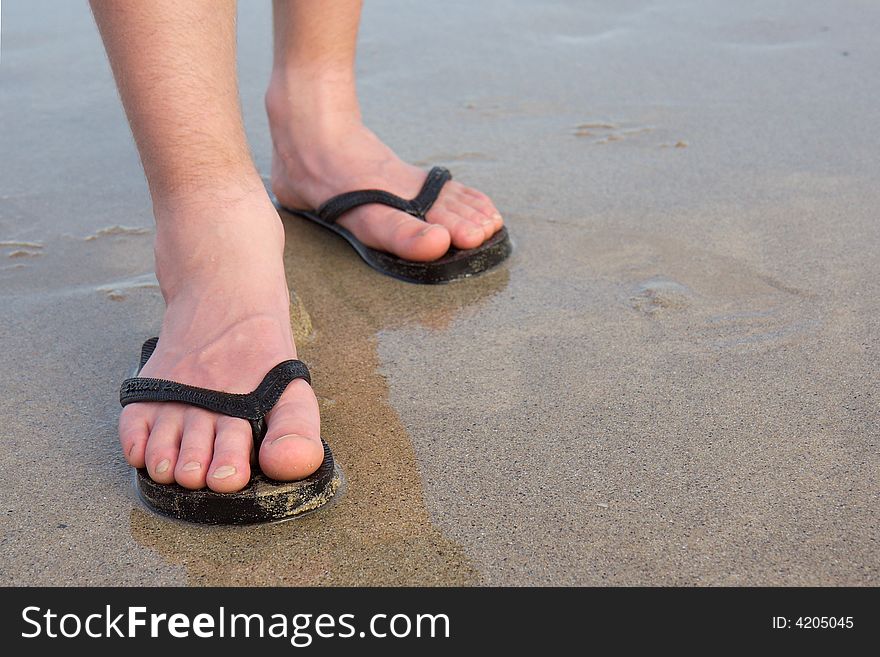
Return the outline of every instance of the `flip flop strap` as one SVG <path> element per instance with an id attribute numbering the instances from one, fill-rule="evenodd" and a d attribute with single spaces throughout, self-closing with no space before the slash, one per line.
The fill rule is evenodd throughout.
<path id="1" fill-rule="evenodd" d="M 286 388 L 293 380 L 301 378 L 310 384 L 310 374 L 305 364 L 298 360 L 288 360 L 280 363 L 270 370 L 256 389 L 249 393 L 228 393 L 189 385 L 167 380 L 142 377 L 129 378 L 123 381 L 120 391 L 120 402 L 122 406 L 138 402 L 177 402 L 199 407 L 218 413 L 247 420 L 251 426 L 254 442 L 258 446 L 266 432 L 265 416 L 275 405 Z M 157 338 L 152 338 L 143 345 L 141 359 L 141 368 L 155 349 Z"/>
<path id="2" fill-rule="evenodd" d="M 434 167 L 429 172 L 424 183 L 416 197 L 408 200 L 386 191 L 382 190 L 371 189 L 348 192 L 332 197 L 318 208 L 317 213 L 322 220 L 328 223 L 334 222 L 346 212 L 363 205 L 377 203 L 393 207 L 422 220 L 433 205 L 439 195 L 442 188 L 452 177 L 451 173 L 443 167 Z"/>

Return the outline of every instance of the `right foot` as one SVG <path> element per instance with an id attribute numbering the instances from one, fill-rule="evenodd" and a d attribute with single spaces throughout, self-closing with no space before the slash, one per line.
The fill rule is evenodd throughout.
<path id="1" fill-rule="evenodd" d="M 296 358 L 288 308 L 289 298 L 282 260 L 284 229 L 268 198 L 260 190 L 244 199 L 193 201 L 172 211 L 157 211 L 156 270 L 167 306 L 157 348 L 141 372 L 141 376 L 166 379 L 221 391 L 241 393 L 253 390 L 272 367 L 284 360 Z M 133 403 L 123 408 L 119 424 L 120 439 L 127 461 L 136 468 L 146 467 L 151 478 L 160 483 L 175 483 L 190 489 L 209 488 L 220 493 L 241 490 L 250 479 L 253 441 L 249 422 L 183 404 L 167 403 Z M 268 429 L 257 459 L 264 474 L 276 480 L 302 479 L 316 470 L 323 461 L 318 405 L 311 387 L 303 380 L 293 380 L 267 418 Z"/>

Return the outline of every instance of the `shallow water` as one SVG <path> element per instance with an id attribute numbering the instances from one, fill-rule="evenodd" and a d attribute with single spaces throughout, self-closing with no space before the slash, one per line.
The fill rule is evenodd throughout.
<path id="1" fill-rule="evenodd" d="M 115 437 L 118 385 L 135 362 L 141 341 L 158 330 L 162 306 L 152 267 L 152 222 L 142 174 L 88 8 L 77 3 L 5 2 L 0 85 L 0 429 L 2 582 L 25 584 L 878 584 L 878 579 L 878 306 L 878 136 L 875 125 L 880 8 L 859 2 L 570 2 L 394 3 L 368 2 L 361 37 L 360 83 L 366 117 L 380 135 L 412 162 L 443 164 L 496 199 L 514 236 L 517 251 L 504 267 L 479 279 L 437 288 L 411 286 L 376 275 L 316 227 L 286 217 L 288 278 L 294 291 L 292 317 L 301 356 L 313 371 L 326 437 L 347 476 L 346 490 L 332 506 L 298 521 L 255 528 L 202 528 L 169 521 L 146 512 L 137 501 Z M 256 4 L 240 12 L 242 102 L 257 164 L 268 172 L 269 140 L 261 103 L 269 65 L 269 5 Z"/>

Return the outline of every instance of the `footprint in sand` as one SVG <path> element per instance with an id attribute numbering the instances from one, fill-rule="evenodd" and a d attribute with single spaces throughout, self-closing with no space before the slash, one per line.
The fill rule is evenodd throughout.
<path id="1" fill-rule="evenodd" d="M 43 244 L 38 242 L 16 241 L 0 241 L 0 248 L 6 251 L 5 256 L 11 259 L 22 259 L 43 256 Z M 23 266 L 19 262 L 17 267 Z"/>
<path id="2" fill-rule="evenodd" d="M 635 288 L 635 293 L 631 300 L 632 307 L 649 316 L 664 310 L 681 310 L 690 306 L 693 299 L 693 292 L 685 285 L 661 276 L 656 276 L 638 284 Z"/>
<path id="3" fill-rule="evenodd" d="M 592 144 L 601 145 L 638 139 L 657 130 L 654 126 L 628 123 L 598 122 L 590 122 L 580 124 L 574 127 L 572 134 L 577 138 L 589 140 Z M 662 148 L 675 148 L 679 149 L 688 147 L 688 142 L 679 139 L 653 144 Z"/>
<path id="4" fill-rule="evenodd" d="M 618 124 L 607 122 L 592 122 L 576 125 L 573 132 L 574 137 L 590 139 L 593 144 L 604 144 L 621 141 L 648 133 L 655 129 L 651 126 L 643 126 L 631 124 Z"/>
<path id="5" fill-rule="evenodd" d="M 127 279 L 106 284 L 96 288 L 99 293 L 105 294 L 107 298 L 113 301 L 124 301 L 132 291 L 142 289 L 159 289 L 159 283 L 154 273 L 150 272 Z"/>
<path id="6" fill-rule="evenodd" d="M 85 241 L 94 241 L 99 238 L 116 236 L 143 235 L 151 233 L 150 229 L 142 227 L 130 227 L 119 225 L 114 225 L 97 230 L 97 232 L 84 238 Z"/>
<path id="7" fill-rule="evenodd" d="M 670 343 L 679 339 L 692 346 L 699 343 L 712 350 L 760 349 L 784 343 L 796 343 L 822 326 L 822 319 L 811 294 L 788 282 L 779 280 L 734 258 L 684 247 L 662 238 L 655 238 L 650 245 L 642 241 L 632 245 L 636 251 L 620 277 L 626 284 L 625 298 L 627 305 L 665 334 L 663 339 Z"/>

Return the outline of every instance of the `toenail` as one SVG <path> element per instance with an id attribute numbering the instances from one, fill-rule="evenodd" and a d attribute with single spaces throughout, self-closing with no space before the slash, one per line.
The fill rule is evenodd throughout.
<path id="1" fill-rule="evenodd" d="M 502 220 L 502 216 L 497 212 L 492 215 L 492 219 L 497 221 L 501 221 Z"/>
<path id="2" fill-rule="evenodd" d="M 427 234 L 433 230 L 434 226 L 432 225 L 428 225 L 428 226 L 421 230 L 418 234 L 419 237 L 423 236 Z"/>
<path id="3" fill-rule="evenodd" d="M 218 468 L 213 472 L 212 477 L 220 479 L 226 478 L 236 473 L 236 468 L 233 466 L 226 465 L 228 466 L 222 466 Z"/>
<path id="4" fill-rule="evenodd" d="M 193 461 L 187 463 L 182 467 L 182 471 L 188 472 L 189 471 L 199 470 L 201 467 L 201 463 Z"/>
<path id="5" fill-rule="evenodd" d="M 296 434 L 287 434 L 274 439 L 270 444 L 271 447 L 281 442 L 291 438 L 301 438 L 303 437 Z"/>
<path id="6" fill-rule="evenodd" d="M 169 468 L 171 462 L 167 459 L 163 459 L 165 460 L 160 461 L 155 468 L 155 473 L 160 474 L 166 472 Z"/>

